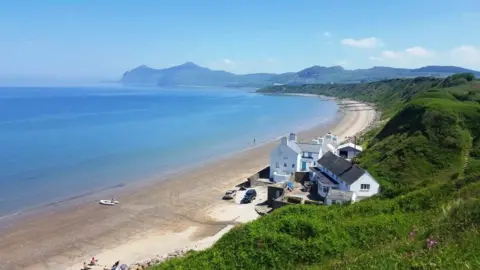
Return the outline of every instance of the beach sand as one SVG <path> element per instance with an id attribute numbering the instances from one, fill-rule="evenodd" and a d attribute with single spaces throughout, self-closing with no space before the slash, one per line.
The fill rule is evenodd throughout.
<path id="1" fill-rule="evenodd" d="M 111 265 L 118 260 L 127 264 L 148 259 L 186 247 L 199 250 L 209 247 L 220 237 L 236 224 L 254 219 L 258 217 L 253 208 L 254 204 L 244 206 L 220 200 L 225 191 L 242 182 L 248 177 L 267 165 L 270 152 L 279 142 L 270 142 L 215 161 L 207 162 L 202 165 L 169 176 L 159 181 L 153 181 L 143 184 L 142 188 L 123 191 L 119 204 L 113 207 L 103 207 L 95 201 L 68 207 L 53 207 L 40 215 L 32 215 L 23 218 L 21 223 L 2 229 L 0 237 L 0 269 L 80 269 L 85 261 L 94 256 L 99 259 L 101 265 Z M 352 136 L 366 128 L 375 118 L 375 111 L 366 105 L 343 109 L 336 123 L 327 124 L 299 133 L 300 139 L 309 139 L 323 135 L 330 131 L 342 139 L 348 136 Z"/>

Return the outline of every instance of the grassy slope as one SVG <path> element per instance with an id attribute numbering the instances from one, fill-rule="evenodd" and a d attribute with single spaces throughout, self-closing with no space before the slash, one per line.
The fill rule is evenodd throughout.
<path id="1" fill-rule="evenodd" d="M 353 205 L 324 207 L 301 205 L 282 208 L 267 216 L 245 225 L 238 226 L 224 236 L 211 248 L 202 252 L 192 252 L 184 258 L 171 260 L 152 269 L 399 269 L 480 269 L 480 236 L 478 232 L 480 221 L 480 163 L 479 159 L 480 117 L 480 106 L 476 99 L 479 82 L 459 81 L 457 77 L 442 81 L 422 78 L 411 80 L 392 80 L 384 82 L 345 86 L 340 87 L 339 96 L 374 101 L 382 106 L 395 104 L 399 109 L 385 126 L 369 139 L 368 148 L 360 157 L 359 162 L 371 172 L 382 184 L 382 195 Z M 336 94 L 330 87 L 318 86 L 304 86 L 303 90 L 332 95 Z M 426 248 L 427 237 L 433 237 L 438 243 L 432 250 Z M 412 239 L 409 234 L 415 227 L 415 235 Z"/>

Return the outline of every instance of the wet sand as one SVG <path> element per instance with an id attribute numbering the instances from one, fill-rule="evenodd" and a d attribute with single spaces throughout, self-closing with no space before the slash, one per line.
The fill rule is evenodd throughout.
<path id="1" fill-rule="evenodd" d="M 91 202 L 66 207 L 54 206 L 38 215 L 23 216 L 22 221 L 0 231 L 0 269 L 66 269 L 76 265 L 72 269 L 80 269 L 76 266 L 98 254 L 108 254 L 99 263 L 112 264 L 110 257 L 119 255 L 120 261 L 125 254 L 131 254 L 129 260 L 135 260 L 151 254 L 160 254 L 193 242 L 209 246 L 217 239 L 210 238 L 220 232 L 224 232 L 225 227 L 237 223 L 233 221 L 222 221 L 208 214 L 213 207 L 222 203 L 221 198 L 226 190 L 244 181 L 251 175 L 268 164 L 269 153 L 278 142 L 270 142 L 241 152 L 223 159 L 205 163 L 199 167 L 187 168 L 182 172 L 171 175 L 161 180 L 142 184 L 141 188 L 126 188 L 121 191 L 120 203 L 114 207 L 99 206 L 96 196 Z M 375 119 L 375 113 L 372 109 L 363 110 L 356 106 L 354 110 L 346 108 L 338 115 L 336 122 L 322 125 L 299 133 L 300 139 L 309 139 L 323 135 L 330 130 L 341 139 L 356 134 L 368 126 Z M 116 250 L 121 254 L 111 254 Z"/>

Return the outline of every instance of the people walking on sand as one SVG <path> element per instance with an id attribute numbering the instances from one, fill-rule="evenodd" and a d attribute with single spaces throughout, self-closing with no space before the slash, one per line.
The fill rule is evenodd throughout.
<path id="1" fill-rule="evenodd" d="M 114 265 L 112 266 L 111 270 L 116 270 L 120 263 L 120 261 L 116 261 Z"/>
<path id="2" fill-rule="evenodd" d="M 256 139 L 254 139 L 253 142 L 254 145 L 256 145 Z"/>

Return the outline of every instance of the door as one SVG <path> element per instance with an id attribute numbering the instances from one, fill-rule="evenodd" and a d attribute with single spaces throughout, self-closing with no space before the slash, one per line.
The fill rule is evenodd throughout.
<path id="1" fill-rule="evenodd" d="M 302 171 L 305 171 L 307 168 L 306 162 L 302 162 L 302 167 L 301 165 Z"/>

